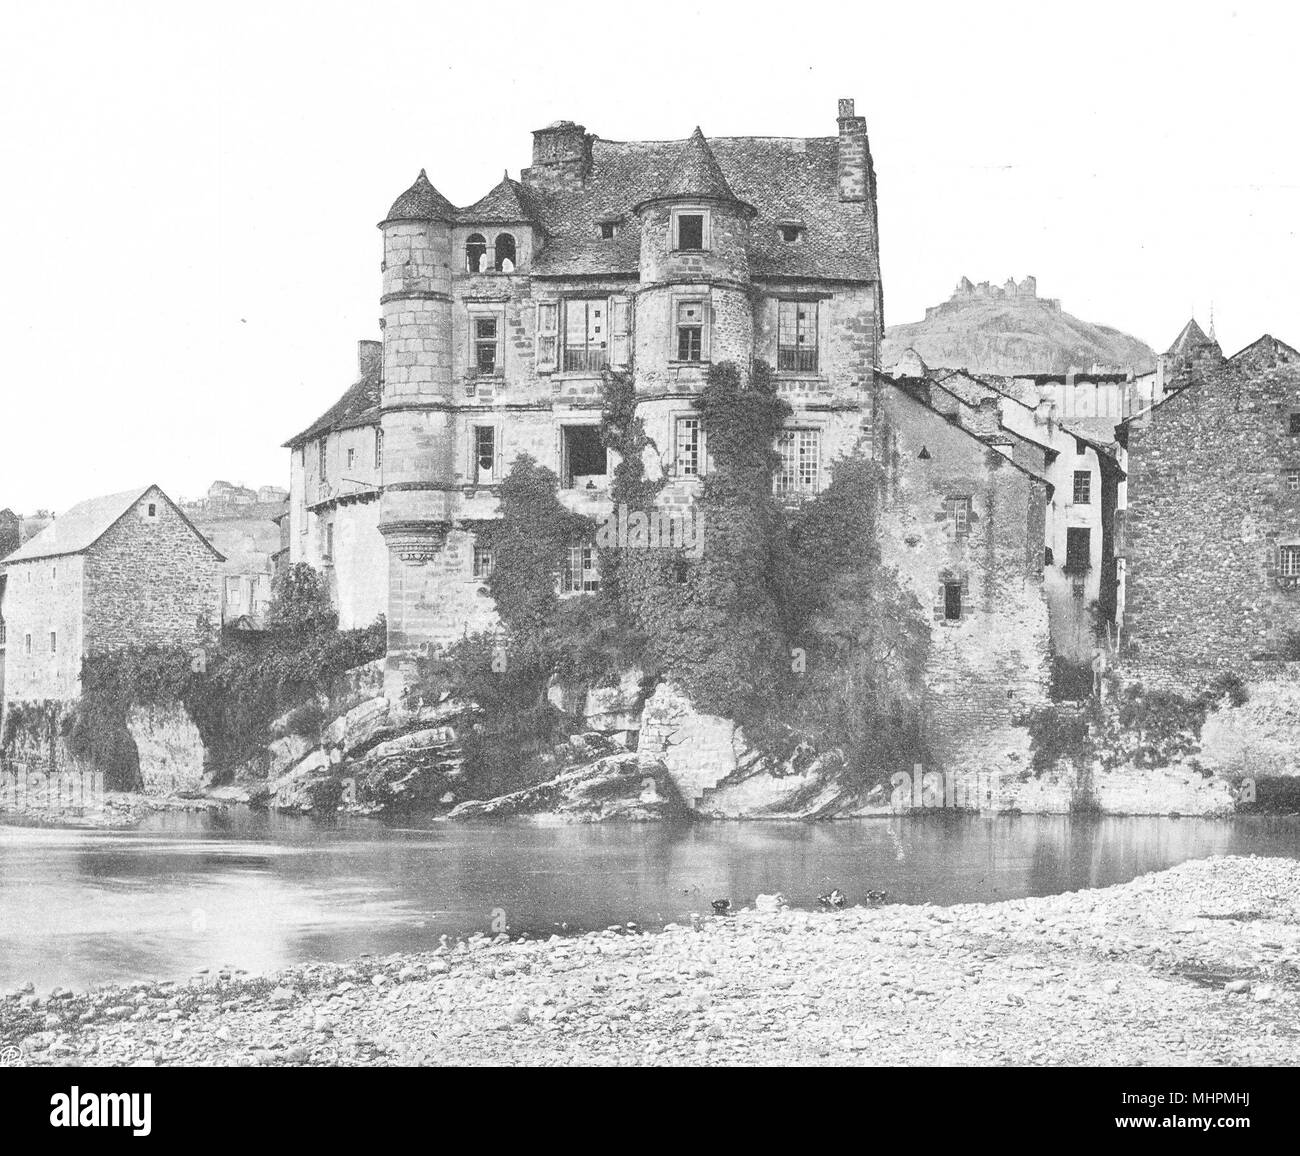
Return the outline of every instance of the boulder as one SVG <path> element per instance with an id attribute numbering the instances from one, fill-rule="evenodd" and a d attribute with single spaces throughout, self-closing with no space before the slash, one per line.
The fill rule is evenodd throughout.
<path id="1" fill-rule="evenodd" d="M 616 686 L 595 688 L 587 691 L 582 712 L 586 726 L 592 730 L 604 732 L 626 732 L 639 731 L 641 724 L 641 715 L 648 695 L 643 688 L 644 676 L 642 671 L 634 669 L 624 673 Z"/>

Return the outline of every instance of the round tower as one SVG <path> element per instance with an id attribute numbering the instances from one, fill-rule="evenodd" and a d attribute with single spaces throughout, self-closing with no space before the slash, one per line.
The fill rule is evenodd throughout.
<path id="1" fill-rule="evenodd" d="M 637 304 L 636 361 L 639 386 L 677 386 L 695 377 L 691 369 L 698 366 L 700 379 L 710 363 L 732 360 L 747 377 L 753 353 L 753 310 L 749 260 L 750 222 L 757 211 L 734 194 L 699 127 L 685 144 L 664 189 L 632 207 L 640 221 L 640 286 Z"/>
<path id="2" fill-rule="evenodd" d="M 422 169 L 415 183 L 398 198 L 379 227 L 383 234 L 383 377 L 381 415 L 383 447 L 380 528 L 389 550 L 388 664 L 386 687 L 390 695 L 400 694 L 413 661 L 432 632 L 430 591 L 437 561 L 445 543 L 454 484 L 454 421 L 450 406 L 452 395 L 452 312 L 451 279 L 453 206 L 436 190 Z"/>

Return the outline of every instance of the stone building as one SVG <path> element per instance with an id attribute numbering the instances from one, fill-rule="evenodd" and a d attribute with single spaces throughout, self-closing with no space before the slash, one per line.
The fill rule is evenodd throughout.
<path id="1" fill-rule="evenodd" d="M 533 165 L 466 208 L 453 207 L 422 173 L 383 219 L 383 365 L 363 374 L 358 392 L 383 377 L 377 426 L 367 400 L 352 393 L 294 440 L 293 543 L 305 561 L 332 556 L 341 603 L 350 587 L 341 563 L 346 508 L 375 504 L 388 563 L 368 570 L 387 579 L 390 689 L 424 648 L 491 625 L 496 617 L 483 585 L 493 560 L 475 541 L 474 523 L 497 516 L 499 482 L 525 452 L 560 476 L 563 502 L 595 517 L 607 512 L 612 458 L 598 438 L 604 374 L 608 369 L 634 372 L 643 420 L 661 455 L 649 468 L 671 475 L 664 502 L 690 500 L 708 466 L 707 447 L 691 404 L 712 363 L 729 360 L 746 370 L 756 358 L 770 362 L 796 412 L 780 445 L 784 465 L 775 483 L 784 493 L 814 492 L 828 483 L 830 461 L 858 443 L 863 405 L 872 392 L 882 330 L 874 176 L 865 123 L 848 100 L 841 102 L 835 135 L 809 138 L 691 138 L 666 142 L 609 142 L 565 120 L 534 133 Z M 598 578 L 592 549 L 578 549 L 563 579 L 566 588 L 589 589 Z M 351 474 L 340 455 L 357 449 Z"/>
<path id="2" fill-rule="evenodd" d="M 1187 382 L 1154 407 L 1121 423 L 1118 434 L 1127 454 L 1127 511 L 1120 551 L 1125 562 L 1124 661 L 1136 677 L 1191 685 L 1221 669 L 1244 671 L 1252 660 L 1285 651 L 1290 633 L 1300 628 L 1300 352 L 1267 334 L 1229 359 L 1197 328 L 1174 345 L 1193 346 L 1170 373 L 1171 380 Z"/>
<path id="3" fill-rule="evenodd" d="M 197 636 L 200 618 L 215 626 L 220 609 L 219 566 L 224 559 L 159 487 L 154 485 L 86 501 L 74 506 L 3 561 L 3 601 L 0 608 L 5 624 L 5 644 L 0 659 L 5 702 L 69 701 L 79 697 L 82 658 L 95 653 L 139 645 L 186 645 Z"/>
<path id="4" fill-rule="evenodd" d="M 21 542 L 22 519 L 11 509 L 6 508 L 0 511 L 0 560 L 17 549 Z"/>
<path id="5" fill-rule="evenodd" d="M 291 452 L 288 526 L 281 526 L 287 552 L 283 564 L 306 563 L 324 574 L 343 629 L 367 626 L 389 609 L 389 551 L 379 531 L 381 472 L 383 468 L 384 442 L 379 405 L 384 346 L 379 341 L 363 340 L 358 343 L 358 378 L 341 397 L 307 428 L 284 444 Z"/>
<path id="6" fill-rule="evenodd" d="M 1043 542 L 1051 487 L 1042 465 L 1043 450 L 1007 431 L 999 421 L 997 403 L 971 407 L 924 379 L 902 379 L 881 387 L 872 421 L 874 450 L 884 469 L 885 485 L 880 518 L 881 562 L 896 569 L 928 609 L 932 622 L 930 654 L 926 671 L 928 745 L 942 768 L 970 770 L 1008 768 L 1008 753 L 1023 767 L 1029 753 L 1027 733 L 1014 722 L 1019 715 L 1044 701 L 1049 678 L 1049 619 L 1043 584 Z"/>

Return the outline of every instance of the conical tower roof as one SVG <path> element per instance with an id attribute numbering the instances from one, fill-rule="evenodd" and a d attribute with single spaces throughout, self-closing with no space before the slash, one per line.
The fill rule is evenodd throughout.
<path id="1" fill-rule="evenodd" d="M 1208 346 L 1217 346 L 1217 342 L 1205 334 L 1193 317 L 1185 326 L 1166 353 L 1167 357 L 1177 357 L 1186 354 L 1199 347 Z"/>
<path id="2" fill-rule="evenodd" d="M 450 222 L 455 219 L 456 209 L 430 182 L 424 169 L 421 169 L 416 180 L 392 205 L 383 223 L 400 220 L 440 220 Z"/>
<path id="3" fill-rule="evenodd" d="M 736 196 L 729 184 L 701 129 L 698 125 L 689 139 L 683 144 L 670 177 L 665 183 L 663 188 L 634 207 L 634 212 L 650 202 L 670 200 L 706 200 L 728 202 L 741 206 L 752 214 L 755 210 Z"/>

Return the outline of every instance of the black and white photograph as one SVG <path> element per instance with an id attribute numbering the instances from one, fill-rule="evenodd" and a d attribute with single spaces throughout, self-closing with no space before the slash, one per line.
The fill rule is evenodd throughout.
<path id="1" fill-rule="evenodd" d="M 188 1098 L 428 1096 L 431 1069 L 853 1069 L 876 1086 L 999 1099 L 1014 1068 L 1083 1139 L 1132 1130 L 1240 1133 L 1287 1107 L 1270 1071 L 1300 1064 L 1300 192 L 1295 8 L 1278 3 L 700 3 L 121 2 L 0 3 L 0 1095 L 43 1135 L 170 1137 Z M 841 1098 L 814 1076 L 772 1092 L 821 1113 Z M 547 1115 L 583 1096 L 558 1084 Z"/>

